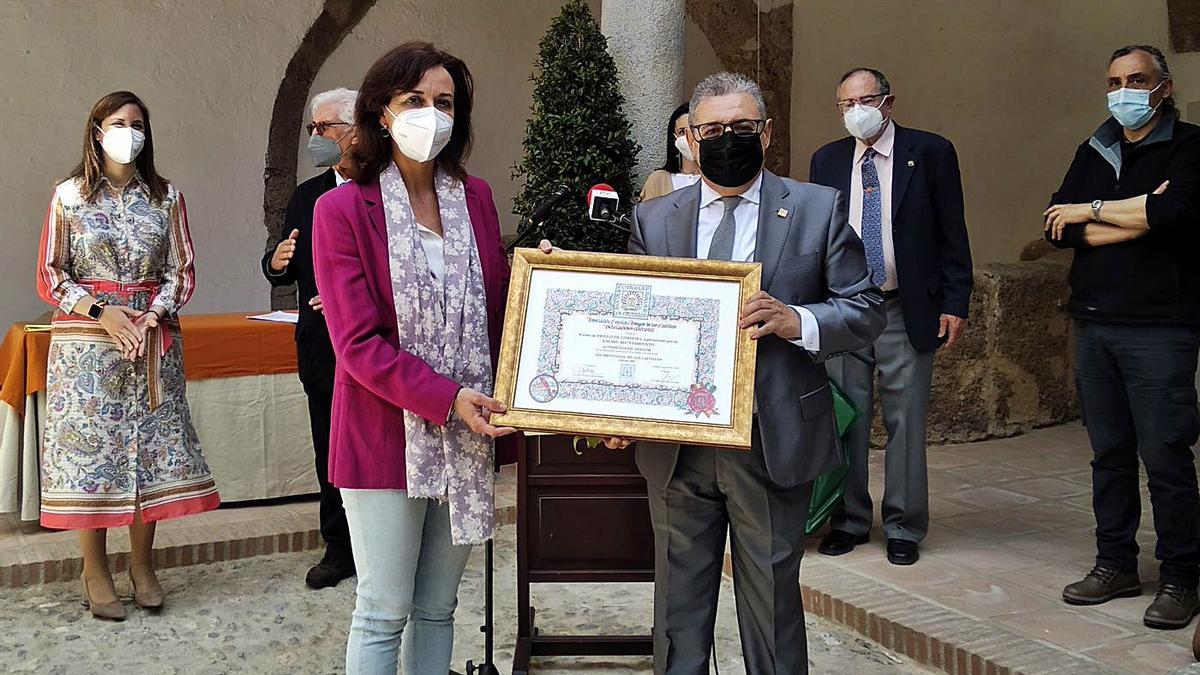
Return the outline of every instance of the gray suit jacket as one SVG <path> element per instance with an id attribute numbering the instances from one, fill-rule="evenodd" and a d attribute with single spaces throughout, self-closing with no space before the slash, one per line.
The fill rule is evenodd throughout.
<path id="1" fill-rule="evenodd" d="M 758 344 L 755 389 L 762 449 L 770 479 L 780 487 L 796 487 L 836 467 L 840 461 L 831 394 L 823 362 L 832 356 L 864 348 L 875 340 L 885 326 L 882 295 L 870 280 L 861 239 L 849 227 L 841 193 L 836 189 L 785 179 L 764 170 L 760 199 L 760 212 L 755 259 L 762 264 L 762 289 L 785 304 L 803 306 L 814 314 L 820 330 L 820 353 L 812 356 L 804 348 L 772 335 L 761 339 Z M 699 183 L 637 205 L 633 215 L 633 227 L 627 250 L 632 254 L 695 258 L 700 195 Z M 641 442 L 636 449 L 638 467 L 648 481 L 664 487 L 671 478 L 678 455 L 679 445 Z"/>

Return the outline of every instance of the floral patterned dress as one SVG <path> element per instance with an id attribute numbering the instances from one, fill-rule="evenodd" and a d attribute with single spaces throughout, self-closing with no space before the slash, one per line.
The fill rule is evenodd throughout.
<path id="1" fill-rule="evenodd" d="M 121 191 L 105 180 L 94 204 L 84 199 L 77 180 L 68 180 L 56 188 L 45 219 L 37 271 L 39 295 L 56 306 L 48 358 L 46 419 L 42 457 L 41 522 L 46 527 L 68 529 L 119 527 L 131 523 L 139 506 L 146 523 L 211 510 L 219 505 L 219 497 L 192 424 L 186 398 L 180 334 L 175 314 L 191 297 L 194 287 L 193 253 L 183 196 L 171 185 L 164 200 L 154 203 L 145 183 L 137 176 Z M 70 313 L 77 302 L 89 293 L 100 300 L 144 311 L 155 305 L 165 308 L 169 318 L 149 333 L 146 354 L 131 363 L 123 357 L 119 346 L 96 321 Z"/>

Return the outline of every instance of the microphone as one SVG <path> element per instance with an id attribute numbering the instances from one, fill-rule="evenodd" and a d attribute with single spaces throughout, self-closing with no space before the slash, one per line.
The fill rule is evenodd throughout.
<path id="1" fill-rule="evenodd" d="M 599 183 L 590 188 L 587 194 L 589 216 L 591 220 L 605 223 L 627 234 L 632 231 L 632 222 L 629 214 L 622 214 L 618 212 L 619 200 L 619 195 L 611 186 L 605 183 Z"/>
<path id="2" fill-rule="evenodd" d="M 587 199 L 589 218 L 595 221 L 611 222 L 616 216 L 619 203 L 619 195 L 611 186 L 605 183 L 600 183 L 593 186 L 588 190 Z"/>
<path id="3" fill-rule="evenodd" d="M 515 237 L 506 247 L 506 252 L 510 253 L 519 245 L 538 232 L 541 225 L 556 206 L 572 193 L 572 189 L 567 184 L 560 184 L 556 190 L 537 204 L 530 214 L 522 220 Z"/>
<path id="4" fill-rule="evenodd" d="M 554 192 L 537 204 L 531 213 L 527 218 L 527 222 L 532 225 L 540 225 L 547 217 L 552 210 L 572 192 L 571 188 L 565 184 L 561 184 Z"/>

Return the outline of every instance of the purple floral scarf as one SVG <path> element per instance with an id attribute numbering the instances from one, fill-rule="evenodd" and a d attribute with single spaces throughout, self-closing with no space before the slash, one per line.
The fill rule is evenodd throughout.
<path id="1" fill-rule="evenodd" d="M 493 383 L 483 274 L 462 182 L 441 171 L 434 177 L 443 230 L 445 273 L 441 282 L 433 278 L 423 249 L 407 191 L 398 169 L 392 164 L 379 176 L 387 227 L 390 270 L 401 348 L 425 361 L 439 373 L 465 386 L 491 395 Z M 428 498 L 449 503 L 453 544 L 466 546 L 491 539 L 494 528 L 493 440 L 473 432 L 454 414 L 444 428 L 405 410 L 407 495 L 411 498 Z"/>

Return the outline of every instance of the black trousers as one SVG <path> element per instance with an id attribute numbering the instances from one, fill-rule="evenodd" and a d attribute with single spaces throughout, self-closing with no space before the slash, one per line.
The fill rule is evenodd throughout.
<path id="1" fill-rule="evenodd" d="M 332 383 L 326 384 L 304 384 L 308 405 L 315 460 L 315 466 L 320 489 L 320 530 L 326 545 L 326 556 L 352 560 L 349 529 L 339 490 L 330 483 L 328 470 L 329 462 L 329 445 L 333 391 Z"/>
<path id="2" fill-rule="evenodd" d="M 1200 573 L 1200 497 L 1192 447 L 1200 433 L 1195 382 L 1200 331 L 1184 326 L 1117 325 L 1075 321 L 1077 391 L 1093 451 L 1093 506 L 1097 524 L 1097 565 L 1127 571 L 1136 571 L 1139 548 L 1135 538 L 1140 520 L 1139 455 L 1145 467 L 1157 539 L 1156 557 L 1160 562 L 1160 581 L 1195 589 Z"/>

